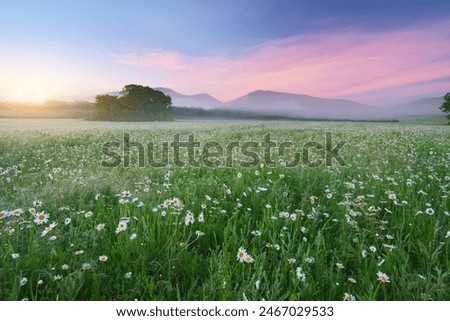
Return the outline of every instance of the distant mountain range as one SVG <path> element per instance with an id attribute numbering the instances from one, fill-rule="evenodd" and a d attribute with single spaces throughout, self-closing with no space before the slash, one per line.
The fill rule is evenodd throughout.
<path id="1" fill-rule="evenodd" d="M 208 94 L 203 93 L 194 95 L 185 95 L 168 88 L 163 88 L 159 87 L 157 88 L 153 88 L 159 90 L 165 94 L 170 96 L 172 98 L 172 102 L 174 106 L 183 107 L 195 107 L 208 109 L 215 108 L 223 106 L 222 102 Z"/>
<path id="2" fill-rule="evenodd" d="M 184 95 L 168 88 L 155 88 L 172 97 L 173 105 L 183 107 L 213 109 L 219 109 L 250 114 L 299 118 L 330 119 L 347 119 L 354 120 L 387 119 L 417 117 L 430 117 L 443 115 L 439 108 L 443 101 L 440 97 L 418 99 L 402 104 L 392 106 L 382 107 L 373 106 L 359 103 L 350 100 L 338 99 L 328 99 L 299 94 L 294 94 L 264 90 L 258 90 L 231 101 L 224 103 L 213 97 L 207 94 L 189 95 Z"/>

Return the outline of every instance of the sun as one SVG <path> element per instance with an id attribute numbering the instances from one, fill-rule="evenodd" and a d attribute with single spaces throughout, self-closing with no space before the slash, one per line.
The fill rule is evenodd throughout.
<path id="1" fill-rule="evenodd" d="M 20 102 L 37 103 L 41 103 L 45 101 L 46 99 L 44 95 L 42 90 L 39 88 L 34 86 L 32 87 L 27 87 L 21 88 L 18 92 L 16 96 L 16 100 Z"/>

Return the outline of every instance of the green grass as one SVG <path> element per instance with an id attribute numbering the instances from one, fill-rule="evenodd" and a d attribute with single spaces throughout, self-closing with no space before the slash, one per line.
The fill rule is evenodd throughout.
<path id="1" fill-rule="evenodd" d="M 346 292 L 359 300 L 450 300 L 450 215 L 449 189 L 450 181 L 450 126 L 399 123 L 255 122 L 172 123 L 103 125 L 80 122 L 68 130 L 33 127 L 32 131 L 12 126 L 0 132 L 0 207 L 4 216 L 0 221 L 0 300 L 230 300 L 341 300 Z M 274 153 L 275 167 L 240 168 L 238 155 L 233 168 L 185 167 L 169 166 L 164 168 L 138 167 L 135 154 L 130 168 L 102 168 L 102 144 L 109 140 L 121 140 L 124 131 L 129 132 L 133 141 L 171 141 L 175 133 L 180 132 L 184 141 L 192 131 L 199 142 L 216 141 L 225 146 L 230 141 L 262 141 L 264 134 L 271 133 L 273 141 L 294 141 L 299 146 L 309 141 L 324 142 L 326 132 L 333 132 L 335 141 L 346 140 L 341 154 L 348 166 L 285 168 L 281 157 Z M 29 210 L 49 213 L 48 223 L 37 225 Z M 241 246 L 254 258 L 254 263 L 240 263 L 236 256 Z M 163 208 L 164 200 L 178 198 L 182 205 Z M 131 191 L 130 203 L 119 203 L 122 191 Z M 376 280 L 379 270 L 390 277 L 389 284 Z M 115 234 L 120 220 L 127 220 L 127 229 Z M 58 223 L 47 235 L 40 235 L 52 222 Z M 185 219 L 192 212 L 195 222 L 186 226 Z M 98 259 L 103 255 L 109 257 L 105 263 Z M 95 228 L 101 223 L 106 225 L 101 231 Z M 297 275 L 299 266 L 305 278 Z M 38 207 L 32 203 L 37 200 L 43 203 Z M 11 254 L 21 254 L 15 260 Z"/>

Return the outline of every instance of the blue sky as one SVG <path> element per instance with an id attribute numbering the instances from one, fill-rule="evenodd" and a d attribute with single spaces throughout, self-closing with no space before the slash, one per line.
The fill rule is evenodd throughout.
<path id="1" fill-rule="evenodd" d="M 330 59 L 325 52 L 337 50 L 340 43 L 351 48 L 351 58 L 356 53 L 351 38 L 371 48 L 378 40 L 383 47 L 399 34 L 430 33 L 434 42 L 427 45 L 435 48 L 429 56 L 421 58 L 428 76 L 423 79 L 411 78 L 411 84 L 423 82 L 433 90 L 416 90 L 404 95 L 415 96 L 438 94 L 449 84 L 450 74 L 432 72 L 443 65 L 430 66 L 430 62 L 449 59 L 450 52 L 447 47 L 440 48 L 439 41 L 450 40 L 449 31 L 443 29 L 449 21 L 450 3 L 446 1 L 305 1 L 298 0 L 278 1 L 205 1 L 199 0 L 165 1 L 0 1 L 0 98 L 20 98 L 25 95 L 44 98 L 93 95 L 100 91 L 117 90 L 130 81 L 152 86 L 168 86 L 185 93 L 209 92 L 224 100 L 230 99 L 253 89 L 269 89 L 343 98 L 352 98 L 367 101 L 377 99 L 376 92 L 385 90 L 395 92 L 395 83 L 389 87 L 357 91 L 354 84 L 349 84 L 349 90 L 329 88 L 321 93 L 319 80 L 308 67 L 309 80 L 318 82 L 307 86 L 287 71 L 301 68 L 303 52 L 313 52 L 324 59 Z M 266 75 L 257 74 L 252 62 L 265 67 L 263 60 L 277 54 L 268 50 L 274 47 L 278 50 L 285 48 L 291 54 L 276 52 L 287 60 L 286 65 L 279 62 L 275 65 L 282 71 L 281 87 L 263 80 L 275 77 L 280 73 L 274 68 L 268 70 Z M 241 90 L 231 85 L 233 78 L 252 83 Z M 328 71 L 316 60 L 318 75 Z M 342 73 L 343 81 L 350 78 L 333 67 L 336 77 Z M 397 85 L 404 89 L 408 84 L 403 81 Z M 326 47 L 327 40 L 335 45 Z M 368 45 L 364 39 L 373 39 Z M 239 76 L 238 69 L 246 71 Z M 196 85 L 188 84 L 190 78 Z M 300 57 L 295 61 L 296 51 Z M 291 83 L 285 81 L 291 77 Z"/>

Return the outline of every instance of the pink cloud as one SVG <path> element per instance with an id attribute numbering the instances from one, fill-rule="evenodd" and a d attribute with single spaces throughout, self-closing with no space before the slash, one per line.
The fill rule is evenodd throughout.
<path id="1" fill-rule="evenodd" d="M 207 92 L 225 101 L 258 89 L 266 89 L 326 97 L 350 98 L 357 97 L 364 99 L 365 93 L 369 98 L 371 93 L 403 86 L 414 83 L 430 81 L 441 78 L 450 77 L 450 21 L 418 25 L 398 30 L 375 33 L 359 30 L 322 34 L 301 35 L 264 43 L 257 47 L 245 49 L 246 53 L 236 58 L 221 56 L 193 57 L 170 51 L 153 50 L 142 55 L 132 53 L 118 58 L 118 62 L 149 71 L 150 79 L 167 86 L 185 93 Z M 415 88 L 414 90 L 428 90 L 432 92 L 436 88 L 430 85 Z"/>

